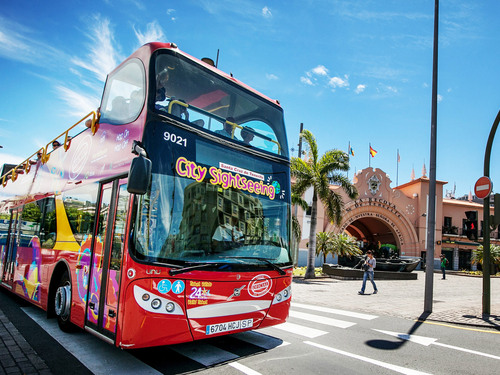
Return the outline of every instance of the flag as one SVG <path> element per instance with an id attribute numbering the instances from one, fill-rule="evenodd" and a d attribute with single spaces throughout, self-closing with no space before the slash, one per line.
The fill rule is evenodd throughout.
<path id="1" fill-rule="evenodd" d="M 397 162 L 399 163 L 400 162 L 400 158 L 399 149 L 397 152 Z"/>
<path id="2" fill-rule="evenodd" d="M 369 149 L 369 150 L 371 157 L 374 157 L 377 153 L 377 151 L 372 148 L 370 144 Z"/>
<path id="3" fill-rule="evenodd" d="M 354 156 L 354 152 L 352 148 L 352 147 L 349 146 L 349 148 L 348 153 L 353 156 Z"/>

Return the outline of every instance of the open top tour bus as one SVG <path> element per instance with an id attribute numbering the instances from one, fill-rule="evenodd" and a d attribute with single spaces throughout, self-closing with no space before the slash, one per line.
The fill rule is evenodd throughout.
<path id="1" fill-rule="evenodd" d="M 179 343 L 279 324 L 286 320 L 290 306 L 292 271 L 290 247 L 291 214 L 290 205 L 290 165 L 283 113 L 279 103 L 266 97 L 206 62 L 194 58 L 179 50 L 174 43 L 150 43 L 140 48 L 108 75 L 100 107 L 54 139 L 62 145 L 51 151 L 52 141 L 18 165 L 4 166 L 0 189 L 0 277 L 2 286 L 47 311 L 48 317 L 57 317 L 62 330 L 80 327 L 119 347 L 136 348 Z"/>

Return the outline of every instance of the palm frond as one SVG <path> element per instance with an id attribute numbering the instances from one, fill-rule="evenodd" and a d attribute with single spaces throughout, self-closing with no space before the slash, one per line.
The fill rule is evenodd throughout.
<path id="1" fill-rule="evenodd" d="M 313 164 L 317 164 L 318 158 L 318 148 L 316 140 L 313 134 L 308 130 L 303 130 L 300 136 L 307 144 L 309 148 L 310 155 L 312 159 Z"/>

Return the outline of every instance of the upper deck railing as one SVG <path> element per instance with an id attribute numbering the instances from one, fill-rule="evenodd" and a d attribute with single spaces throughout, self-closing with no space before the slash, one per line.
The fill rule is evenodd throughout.
<path id="1" fill-rule="evenodd" d="M 50 157 L 50 153 L 48 150 L 49 146 L 54 142 L 64 137 L 64 141 L 62 145 L 66 153 L 70 147 L 72 138 L 69 134 L 70 131 L 80 124 L 85 121 L 86 126 L 90 128 L 93 136 L 96 133 L 99 127 L 99 113 L 93 110 L 73 125 L 46 144 L 45 146 L 36 151 L 23 161 L 14 167 L 2 176 L 0 178 L 2 187 L 7 186 L 9 180 L 15 182 L 19 174 L 29 173 L 32 165 L 37 163 L 39 161 L 43 164 L 47 163 Z M 92 115 L 91 119 L 88 118 Z"/>

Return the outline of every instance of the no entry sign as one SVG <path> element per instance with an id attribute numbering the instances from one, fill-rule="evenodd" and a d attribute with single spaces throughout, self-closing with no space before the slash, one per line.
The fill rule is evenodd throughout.
<path id="1" fill-rule="evenodd" d="M 478 179 L 475 185 L 474 191 L 477 198 L 483 199 L 489 196 L 492 190 L 492 183 L 489 177 L 483 176 Z"/>

